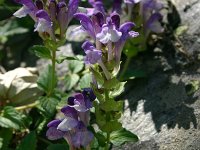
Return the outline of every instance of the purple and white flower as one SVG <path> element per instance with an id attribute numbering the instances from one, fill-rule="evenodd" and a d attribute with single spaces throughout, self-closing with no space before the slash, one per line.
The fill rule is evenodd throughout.
<path id="1" fill-rule="evenodd" d="M 92 106 L 91 102 L 95 100 L 97 98 L 96 97 L 93 92 L 90 88 L 85 88 L 82 93 L 78 93 L 73 96 L 68 98 L 68 105 L 62 108 L 61 111 L 65 116 L 66 117 L 62 120 L 54 120 L 47 124 L 48 128 L 46 135 L 50 140 L 56 140 L 61 138 L 65 138 L 70 146 L 72 148 L 76 148 L 85 147 L 89 145 L 93 139 L 94 137 L 93 133 L 87 129 L 87 127 L 89 123 L 89 109 L 93 107 Z"/>
<path id="2" fill-rule="evenodd" d="M 14 1 L 24 6 L 21 8 L 13 14 L 15 16 L 19 18 L 25 17 L 25 16 L 29 15 L 33 18 L 32 19 L 36 21 L 36 19 L 35 15 L 38 10 L 37 6 L 31 1 L 33 0 L 16 0 Z"/>
<path id="3" fill-rule="evenodd" d="M 91 42 L 87 41 L 83 43 L 82 47 L 84 50 L 86 54 L 85 61 L 86 64 L 95 64 L 99 62 L 101 60 L 102 56 L 102 52 L 101 50 L 97 50 Z"/>
<path id="4" fill-rule="evenodd" d="M 63 138 L 63 137 L 65 134 L 65 132 L 63 132 L 57 129 L 58 125 L 63 121 L 60 120 L 54 120 L 50 122 L 49 122 L 47 126 L 49 128 L 46 133 L 47 138 L 50 140 L 56 140 L 62 138 Z"/>

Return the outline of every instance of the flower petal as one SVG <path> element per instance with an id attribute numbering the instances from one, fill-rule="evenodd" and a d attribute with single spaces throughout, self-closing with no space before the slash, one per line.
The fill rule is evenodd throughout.
<path id="1" fill-rule="evenodd" d="M 25 6 L 21 7 L 18 11 L 16 11 L 13 15 L 19 18 L 25 17 L 25 16 L 31 12 L 30 9 Z"/>
<path id="2" fill-rule="evenodd" d="M 89 131 L 79 131 L 81 132 L 77 132 L 72 138 L 72 142 L 74 146 L 79 148 L 81 146 L 85 147 L 89 145 L 93 139 L 94 137 L 93 133 Z"/>
<path id="3" fill-rule="evenodd" d="M 65 133 L 61 131 L 57 130 L 57 128 L 55 127 L 51 127 L 47 130 L 46 135 L 49 140 L 55 140 L 59 139 L 63 137 Z"/>
<path id="4" fill-rule="evenodd" d="M 96 48 L 94 46 L 91 42 L 88 41 L 85 41 L 82 45 L 82 50 L 83 48 L 85 52 L 89 50 L 91 51 Z"/>
<path id="5" fill-rule="evenodd" d="M 47 127 L 56 127 L 63 121 L 59 120 L 53 120 L 47 124 Z"/>
<path id="6" fill-rule="evenodd" d="M 36 17 L 38 18 L 38 21 L 35 26 L 35 30 L 33 31 L 44 32 L 48 32 L 51 36 L 52 24 L 51 20 L 50 18 L 46 11 L 42 10 L 40 10 L 36 13 Z"/>
<path id="7" fill-rule="evenodd" d="M 113 8 L 113 12 L 120 13 L 121 15 L 121 12 L 122 0 L 114 0 Z"/>
<path id="8" fill-rule="evenodd" d="M 61 131 L 67 131 L 71 130 L 78 125 L 78 120 L 75 119 L 70 117 L 66 117 L 58 126 L 57 129 Z"/>
<path id="9" fill-rule="evenodd" d="M 15 2 L 26 6 L 30 11 L 35 11 L 36 13 L 37 9 L 37 8 L 34 4 L 32 0 L 15 0 Z"/>
<path id="10" fill-rule="evenodd" d="M 73 17 L 73 16 L 77 11 L 79 3 L 80 0 L 70 0 L 68 4 L 68 22 L 70 22 Z"/>
<path id="11" fill-rule="evenodd" d="M 131 22 L 127 22 L 123 24 L 122 24 L 119 29 L 122 33 L 122 35 L 121 40 L 125 41 L 125 39 L 126 41 L 129 36 L 129 34 L 128 34 L 131 29 L 135 26 L 135 24 Z"/>
<path id="12" fill-rule="evenodd" d="M 65 114 L 66 117 L 70 117 L 76 119 L 77 121 L 78 117 L 77 111 L 72 107 L 74 106 L 66 106 L 62 108 L 61 111 L 61 112 Z"/>
<path id="13" fill-rule="evenodd" d="M 86 55 L 85 62 L 87 64 L 96 64 L 100 59 L 101 61 L 102 56 L 102 52 L 99 50 L 94 49 L 93 51 L 86 51 Z"/>
<path id="14" fill-rule="evenodd" d="M 113 22 L 117 29 L 118 28 L 120 27 L 120 18 L 119 14 L 115 13 L 112 13 L 111 16 L 112 24 Z"/>
<path id="15" fill-rule="evenodd" d="M 163 32 L 163 28 L 160 23 L 159 20 L 162 19 L 162 15 L 159 13 L 154 13 L 149 19 L 147 22 L 146 27 L 147 25 L 147 28 L 156 33 L 162 33 Z"/>
<path id="16" fill-rule="evenodd" d="M 82 13 L 77 13 L 73 16 L 77 19 L 81 21 L 80 22 L 83 27 L 92 38 L 95 38 L 95 34 L 92 21 L 91 20 L 86 14 Z"/>

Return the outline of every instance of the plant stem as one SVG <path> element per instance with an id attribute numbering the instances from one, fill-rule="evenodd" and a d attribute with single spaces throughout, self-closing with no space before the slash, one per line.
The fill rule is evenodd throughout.
<path id="1" fill-rule="evenodd" d="M 38 105 L 40 103 L 37 101 L 31 104 L 26 105 L 18 107 L 15 107 L 15 110 L 22 110 L 32 108 Z"/>
<path id="2" fill-rule="evenodd" d="M 107 140 L 105 148 L 105 150 L 109 150 L 110 137 L 110 133 L 107 133 Z"/>
<path id="3" fill-rule="evenodd" d="M 127 70 L 128 67 L 130 63 L 132 57 L 127 57 L 126 61 L 122 70 L 120 77 L 120 79 L 122 79 Z"/>
<path id="4" fill-rule="evenodd" d="M 52 62 L 52 74 L 51 87 L 52 85 L 50 95 L 53 93 L 55 84 L 55 72 L 56 58 L 56 50 L 53 50 L 52 53 L 52 60 L 51 58 Z"/>

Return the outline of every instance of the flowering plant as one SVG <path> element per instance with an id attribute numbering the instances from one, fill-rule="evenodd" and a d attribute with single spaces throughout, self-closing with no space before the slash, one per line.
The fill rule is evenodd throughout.
<path id="1" fill-rule="evenodd" d="M 102 147 L 107 150 L 113 145 L 119 146 L 126 142 L 130 141 L 134 142 L 138 141 L 138 137 L 134 134 L 122 127 L 120 120 L 122 113 L 123 105 L 123 101 L 117 101 L 116 99 L 124 90 L 125 82 L 120 82 L 119 76 L 122 53 L 127 41 L 137 39 L 142 39 L 141 43 L 146 41 L 151 29 L 151 31 L 160 33 L 163 30 L 158 21 L 162 16 L 158 13 L 162 6 L 154 0 L 142 1 L 144 0 L 123 0 L 128 8 L 128 18 L 124 21 L 122 17 L 123 12 L 122 5 L 122 0 L 113 0 L 113 8 L 109 10 L 105 9 L 104 4 L 102 0 L 87 0 L 92 8 L 87 8 L 79 7 L 80 0 L 69 0 L 67 4 L 65 0 L 14 0 L 17 3 L 23 6 L 13 14 L 20 19 L 28 15 L 35 21 L 34 30 L 42 38 L 44 45 L 34 45 L 31 49 L 37 56 L 51 61 L 51 64 L 40 75 L 37 82 L 38 87 L 44 93 L 35 104 L 26 107 L 31 108 L 37 106 L 41 114 L 45 117 L 43 125 L 47 125 L 46 137 L 50 140 L 57 140 L 65 139 L 71 150 L 80 149 L 89 149 Z M 58 48 L 66 43 L 66 32 L 70 23 L 73 18 L 80 21 L 80 26 L 74 29 L 72 34 L 79 34 L 83 32 L 88 35 L 89 39 L 85 40 L 81 47 L 85 54 L 84 61 L 86 68 L 82 73 L 89 72 L 91 75 L 91 81 L 87 87 L 69 92 L 71 93 L 61 92 L 57 87 L 57 81 L 59 80 L 57 76 L 56 63 L 61 63 L 65 60 L 71 61 L 83 61 L 77 56 L 73 57 L 69 56 L 63 56 L 59 58 L 57 55 Z M 62 117 L 55 117 L 56 108 L 61 102 L 65 104 L 60 109 Z M 140 17 L 134 16 L 132 19 L 133 9 L 137 4 L 141 5 L 137 15 Z M 84 67 L 80 67 L 79 63 L 75 63 L 74 68 L 79 67 L 73 74 L 77 73 Z M 77 80 L 71 85 L 69 89 L 76 84 L 79 77 L 75 76 L 69 80 Z M 137 25 L 141 23 L 145 26 L 138 31 Z M 131 20 L 133 19 L 137 21 L 134 24 Z"/>

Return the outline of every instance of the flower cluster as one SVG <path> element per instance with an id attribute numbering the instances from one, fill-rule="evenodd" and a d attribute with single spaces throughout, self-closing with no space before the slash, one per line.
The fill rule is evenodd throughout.
<path id="1" fill-rule="evenodd" d="M 73 97 L 69 97 L 68 100 L 68 105 L 62 108 L 61 111 L 65 116 L 65 118 L 61 120 L 54 120 L 48 123 L 48 128 L 49 128 L 46 134 L 49 140 L 56 140 L 62 138 L 66 139 L 72 150 L 74 146 L 76 148 L 84 147 L 88 146 L 93 139 L 93 133 L 86 128 L 89 124 L 90 114 L 89 112 L 92 107 L 92 103 L 96 98 L 96 97 L 93 92 L 90 88 L 85 88 L 82 93 L 76 93 Z"/>
<path id="2" fill-rule="evenodd" d="M 142 19 L 143 24 L 146 36 L 148 36 L 149 31 L 151 31 L 157 33 L 162 33 L 163 31 L 163 29 L 159 21 L 161 18 L 162 20 L 162 16 L 159 11 L 163 8 L 163 4 L 159 2 L 156 0 L 124 0 L 125 4 L 126 2 L 129 8 L 129 12 L 130 18 L 132 14 L 132 10 L 135 4 L 139 3 L 140 7 L 140 12 L 139 14 Z"/>
<path id="3" fill-rule="evenodd" d="M 14 13 L 15 16 L 19 18 L 26 17 L 24 16 L 29 15 L 35 22 L 35 30 L 33 31 L 37 31 L 41 34 L 39 35 L 43 37 L 47 34 L 44 33 L 48 33 L 49 36 L 54 40 L 56 39 L 55 35 L 55 31 L 58 27 L 60 31 L 60 36 L 63 37 L 66 31 L 67 27 L 69 23 L 73 17 L 73 14 L 76 13 L 76 12 L 78 8 L 79 0 L 70 0 L 67 7 L 66 2 L 62 1 L 61 1 L 57 3 L 56 0 L 48 0 L 45 4 L 44 2 L 40 0 L 36 0 L 35 3 L 31 0 L 15 0 L 15 1 L 20 4 L 24 6 Z"/>
<path id="4" fill-rule="evenodd" d="M 87 32 L 90 37 L 95 41 L 96 45 L 96 48 L 91 42 L 87 41 L 82 45 L 82 47 L 86 54 L 85 62 L 90 65 L 98 63 L 101 67 L 104 72 L 107 79 L 111 78 L 110 77 L 106 67 L 105 68 L 104 62 L 109 62 L 114 61 L 116 67 L 119 68 L 122 50 L 125 43 L 127 39 L 131 38 L 136 37 L 139 35 L 137 32 L 131 30 L 135 25 L 135 24 L 131 22 L 127 22 L 121 25 L 120 24 L 120 17 L 118 13 L 114 12 L 109 15 L 110 16 L 106 15 L 101 5 L 100 9 L 98 4 L 98 7 L 94 12 L 92 16 L 88 16 L 87 14 L 81 13 L 77 13 L 73 16 L 77 19 L 80 20 L 81 25 L 80 29 L 85 32 Z M 103 58 L 103 54 L 105 55 Z"/>

